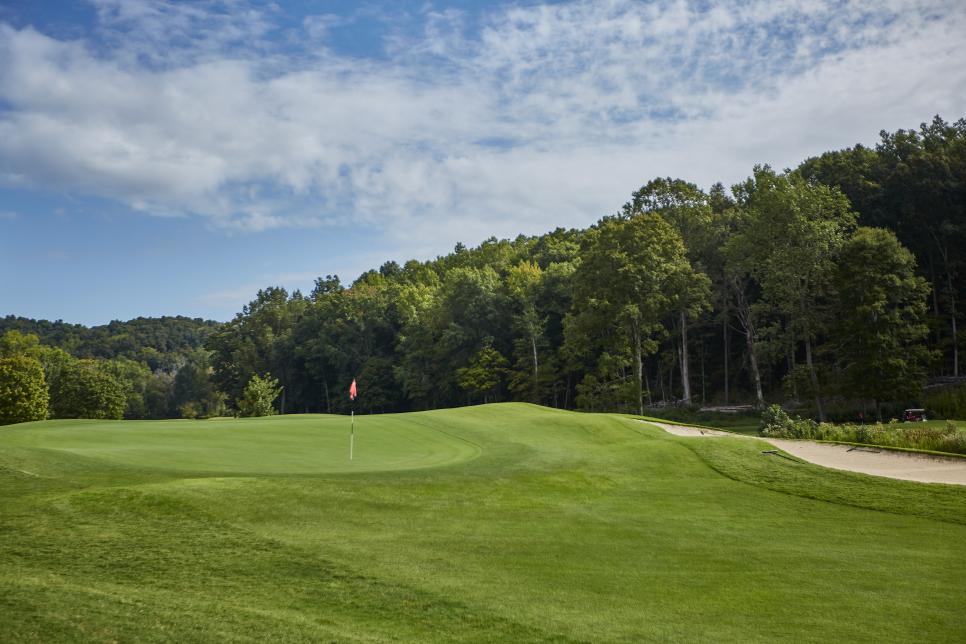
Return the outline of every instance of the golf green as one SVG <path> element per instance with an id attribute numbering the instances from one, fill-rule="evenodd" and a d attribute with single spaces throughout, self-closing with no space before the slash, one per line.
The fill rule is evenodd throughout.
<path id="1" fill-rule="evenodd" d="M 966 488 L 879 479 L 764 455 L 757 440 L 676 438 L 640 421 L 615 415 L 569 413 L 520 403 L 406 414 L 356 417 L 355 459 L 349 463 L 347 417 L 293 416 L 244 420 L 129 422 L 51 421 L 0 428 L 0 641 L 789 641 L 964 641 L 966 634 Z"/>
<path id="2" fill-rule="evenodd" d="M 462 438 L 446 433 L 443 427 L 424 424 L 415 415 L 361 416 L 355 422 L 353 459 L 349 461 L 350 421 L 348 417 L 320 415 L 300 415 L 244 419 L 217 419 L 209 421 L 111 421 L 67 420 L 26 423 L 0 431 L 0 446 L 37 447 L 65 452 L 113 464 L 180 472 L 250 474 L 304 474 L 328 472 L 357 472 L 429 467 L 454 463 L 474 458 L 479 452 L 478 446 Z"/>

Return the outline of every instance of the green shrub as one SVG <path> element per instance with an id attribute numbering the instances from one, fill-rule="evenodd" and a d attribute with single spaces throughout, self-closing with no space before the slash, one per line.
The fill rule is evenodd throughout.
<path id="1" fill-rule="evenodd" d="M 196 419 L 200 417 L 201 413 L 200 407 L 198 403 L 194 401 L 189 401 L 179 406 L 178 409 L 181 418 L 188 419 Z"/>
<path id="2" fill-rule="evenodd" d="M 193 400 L 185 402 L 178 407 L 178 411 L 181 417 L 187 419 L 207 419 L 224 415 L 226 412 L 225 395 L 220 392 L 212 392 L 209 396 L 202 400 Z M 260 414 L 249 414 L 252 415 L 268 415 L 272 412 Z M 271 403 L 269 400 L 269 407 Z"/>
<path id="3" fill-rule="evenodd" d="M 252 376 L 244 391 L 242 398 L 238 401 L 239 415 L 243 417 L 253 417 L 274 415 L 276 412 L 273 406 L 273 401 L 281 394 L 281 389 L 278 385 L 278 381 L 269 374 L 262 378 L 256 374 Z"/>
<path id="4" fill-rule="evenodd" d="M 814 420 L 797 417 L 791 417 L 778 405 L 771 405 L 762 413 L 760 435 L 767 437 L 803 439 L 815 439 L 819 437 L 820 427 Z"/>
<path id="5" fill-rule="evenodd" d="M 806 439 L 855 443 L 962 454 L 966 454 L 966 432 L 960 431 L 954 423 L 947 421 L 944 426 L 938 427 L 917 423 L 901 424 L 897 422 L 867 424 L 863 425 L 849 424 L 816 423 L 810 419 L 791 417 L 778 405 L 771 405 L 762 415 L 760 436 L 776 438 Z"/>

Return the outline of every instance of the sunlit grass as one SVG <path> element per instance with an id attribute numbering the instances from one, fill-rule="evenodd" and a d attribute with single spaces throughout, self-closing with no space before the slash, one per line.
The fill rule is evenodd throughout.
<path id="1" fill-rule="evenodd" d="M 674 437 L 642 422 L 617 416 L 567 413 L 519 404 L 357 418 L 357 462 L 347 462 L 348 418 L 309 416 L 246 420 L 139 423 L 49 422 L 0 430 L 0 639 L 21 641 L 112 640 L 427 641 L 957 641 L 966 636 L 962 613 L 966 592 L 966 489 L 876 479 L 763 456 L 757 441 L 724 438 L 713 441 Z"/>

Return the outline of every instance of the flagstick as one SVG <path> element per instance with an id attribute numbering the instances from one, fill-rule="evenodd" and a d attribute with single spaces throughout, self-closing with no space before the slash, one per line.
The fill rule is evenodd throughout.
<path id="1" fill-rule="evenodd" d="M 350 428 L 350 449 L 349 456 L 351 462 L 353 460 L 354 444 L 354 401 L 357 396 L 357 390 L 356 381 L 354 378 L 349 388 L 350 410 Z"/>

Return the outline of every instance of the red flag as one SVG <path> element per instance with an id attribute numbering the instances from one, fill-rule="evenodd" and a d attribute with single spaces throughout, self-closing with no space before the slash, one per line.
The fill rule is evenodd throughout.
<path id="1" fill-rule="evenodd" d="M 354 378 L 350 386 L 349 393 L 350 401 L 354 401 L 357 396 L 357 388 L 356 381 Z"/>

